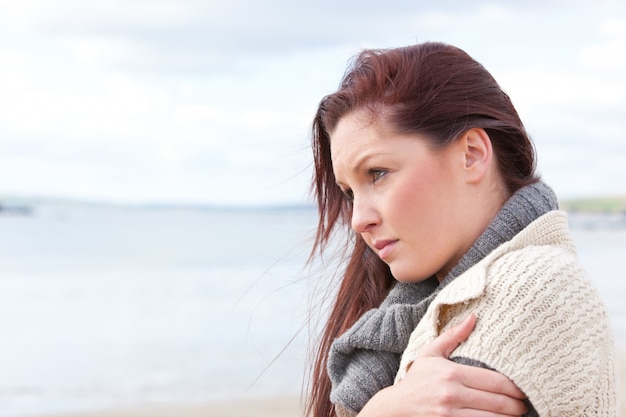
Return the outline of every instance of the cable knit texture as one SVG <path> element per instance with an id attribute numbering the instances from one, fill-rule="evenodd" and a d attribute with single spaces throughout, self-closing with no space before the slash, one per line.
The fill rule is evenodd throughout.
<path id="1" fill-rule="evenodd" d="M 481 362 L 509 377 L 527 396 L 540 417 L 573 416 L 617 416 L 617 402 L 614 346 L 606 310 L 594 287 L 576 260 L 575 248 L 567 228 L 567 215 L 556 210 L 541 217 L 509 242 L 504 244 L 441 290 L 412 334 L 403 356 L 396 381 L 401 380 L 419 351 L 442 332 L 473 312 L 479 318 L 476 327 L 468 339 L 453 352 L 453 357 L 470 358 Z"/>

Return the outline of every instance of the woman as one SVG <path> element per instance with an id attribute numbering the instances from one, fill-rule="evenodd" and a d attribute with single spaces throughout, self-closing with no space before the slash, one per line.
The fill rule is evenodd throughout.
<path id="1" fill-rule="evenodd" d="M 554 416 L 613 416 L 617 414 L 613 342 L 605 308 L 576 259 L 575 248 L 568 231 L 566 214 L 558 210 L 555 194 L 536 176 L 534 148 L 509 98 L 481 65 L 458 48 L 438 43 L 426 43 L 399 49 L 363 51 L 354 61 L 337 91 L 321 100 L 313 125 L 314 186 L 320 214 L 315 249 L 322 253 L 336 230 L 351 228 L 349 259 L 318 348 L 313 368 L 307 412 L 314 417 L 340 416 L 527 415 Z"/>

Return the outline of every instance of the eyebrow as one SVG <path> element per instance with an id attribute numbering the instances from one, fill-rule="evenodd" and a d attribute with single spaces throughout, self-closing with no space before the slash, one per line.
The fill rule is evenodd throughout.
<path id="1" fill-rule="evenodd" d="M 366 151 L 356 156 L 355 161 L 357 162 L 348 170 L 356 175 L 362 171 L 362 166 L 370 159 L 378 154 L 370 151 Z M 348 186 L 341 181 L 340 181 L 335 176 L 336 184 L 343 188 Z"/>
<path id="2" fill-rule="evenodd" d="M 392 155 L 392 152 L 378 152 L 374 151 L 366 150 L 355 158 L 356 163 L 351 167 L 350 172 L 357 174 L 362 173 L 362 166 L 366 164 L 369 159 L 383 155 Z M 339 181 L 335 176 L 335 183 L 341 187 L 346 187 L 347 185 L 341 181 Z"/>
<path id="3" fill-rule="evenodd" d="M 355 160 L 357 162 L 353 165 L 352 172 L 357 173 L 362 170 L 362 166 L 366 164 L 366 162 L 374 157 L 389 155 L 393 154 L 389 152 L 375 152 L 367 151 L 357 156 Z"/>

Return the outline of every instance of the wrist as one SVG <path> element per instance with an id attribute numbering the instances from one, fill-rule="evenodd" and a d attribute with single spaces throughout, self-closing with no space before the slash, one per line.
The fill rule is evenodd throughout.
<path id="1" fill-rule="evenodd" d="M 395 415 L 391 411 L 392 406 L 394 405 L 393 401 L 388 401 L 389 393 L 393 386 L 390 386 L 379 391 L 366 403 L 362 410 L 358 413 L 358 417 L 370 417 L 391 416 Z"/>

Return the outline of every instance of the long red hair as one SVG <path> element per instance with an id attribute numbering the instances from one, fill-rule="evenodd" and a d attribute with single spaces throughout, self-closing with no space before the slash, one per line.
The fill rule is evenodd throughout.
<path id="1" fill-rule="evenodd" d="M 335 412 L 330 400 L 331 383 L 326 369 L 328 352 L 333 341 L 353 325 L 364 312 L 379 305 L 393 284 L 394 279 L 387 265 L 376 256 L 360 237 L 350 231 L 351 205 L 336 184 L 331 161 L 330 136 L 342 117 L 357 110 L 368 110 L 373 118 L 382 117 L 400 133 L 412 133 L 424 135 L 436 148 L 446 146 L 470 128 L 483 128 L 489 134 L 498 164 L 498 168 L 510 194 L 522 187 L 536 182 L 534 147 L 510 99 L 484 67 L 458 48 L 440 43 L 425 43 L 407 47 L 382 50 L 365 50 L 355 58 L 345 74 L 338 90 L 322 99 L 314 119 L 312 129 L 312 146 L 314 158 L 314 173 L 312 186 L 319 212 L 319 219 L 312 256 L 323 253 L 335 232 L 342 229 L 348 232 L 350 245 L 345 270 L 320 339 L 312 359 L 305 415 L 313 417 L 334 417 Z"/>

